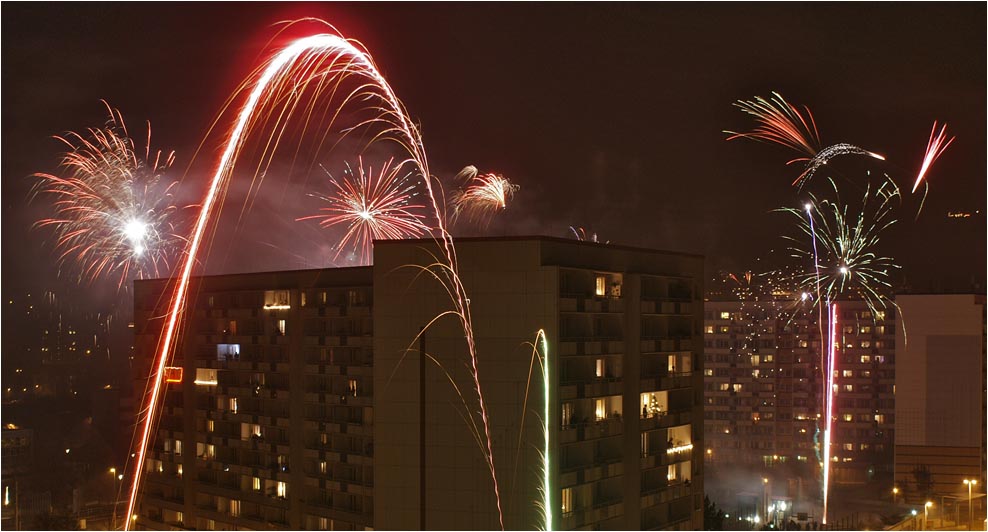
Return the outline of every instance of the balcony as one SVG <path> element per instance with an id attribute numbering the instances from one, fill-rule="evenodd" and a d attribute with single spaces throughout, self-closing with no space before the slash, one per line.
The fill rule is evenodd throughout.
<path id="1" fill-rule="evenodd" d="M 597 421 L 590 421 L 583 423 L 572 423 L 559 432 L 559 443 L 570 443 L 578 441 L 585 441 L 623 434 L 623 419 L 619 416 Z"/>

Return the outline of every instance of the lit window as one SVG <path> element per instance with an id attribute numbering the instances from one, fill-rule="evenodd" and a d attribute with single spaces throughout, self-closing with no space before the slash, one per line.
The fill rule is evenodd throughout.
<path id="1" fill-rule="evenodd" d="M 885 422 L 885 415 L 883 414 L 875 414 L 874 417 L 875 422 L 879 424 L 884 424 Z"/>
<path id="2" fill-rule="evenodd" d="M 595 296 L 606 296 L 606 277 L 602 275 L 596 275 Z"/>
<path id="3" fill-rule="evenodd" d="M 871 327 L 869 326 L 861 326 L 859 329 L 859 334 L 870 334 L 871 332 Z"/>
<path id="4" fill-rule="evenodd" d="M 875 316 L 876 320 L 880 321 L 884 321 L 886 316 L 886 315 L 885 311 L 876 311 Z"/>
<path id="5" fill-rule="evenodd" d="M 751 355 L 750 360 L 750 364 L 753 366 L 757 366 L 760 364 L 760 360 L 761 360 L 759 355 Z"/>
<path id="6" fill-rule="evenodd" d="M 869 355 L 861 355 L 860 360 L 861 363 L 870 363 L 871 361 L 871 356 Z"/>
<path id="7" fill-rule="evenodd" d="M 184 470 L 183 465 L 178 463 L 176 471 L 176 475 L 180 478 L 183 476 Z"/>
<path id="8" fill-rule="evenodd" d="M 226 361 L 232 359 L 238 359 L 240 355 L 240 344 L 217 344 L 217 360 L 222 361 Z"/>
<path id="9" fill-rule="evenodd" d="M 742 384 L 733 384 L 732 387 L 732 391 L 736 392 L 740 392 L 742 389 Z"/>
<path id="10" fill-rule="evenodd" d="M 886 359 L 886 357 L 882 355 L 877 355 L 879 356 L 875 356 L 875 362 L 878 363 L 884 363 Z"/>
<path id="11" fill-rule="evenodd" d="M 860 347 L 863 348 L 870 348 L 871 346 L 871 342 L 868 340 L 862 340 L 860 343 Z"/>
<path id="12" fill-rule="evenodd" d="M 561 509 L 563 514 L 568 514 L 574 511 L 573 501 L 573 488 L 565 488 L 562 490 L 561 503 Z"/>
<path id="13" fill-rule="evenodd" d="M 843 377 L 848 378 L 853 377 L 853 371 L 851 370 L 843 370 L 842 375 Z"/>
<path id="14" fill-rule="evenodd" d="M 605 373 L 604 368 L 605 364 L 604 363 L 604 359 L 597 358 L 595 362 L 595 376 L 598 378 L 603 378 Z"/>
<path id="15" fill-rule="evenodd" d="M 721 311 L 723 312 L 720 312 L 720 319 L 721 319 L 725 320 L 730 319 L 730 312 L 725 311 Z"/>
<path id="16" fill-rule="evenodd" d="M 306 306 L 307 302 L 307 295 L 305 291 L 300 292 L 300 305 L 304 307 Z"/>
<path id="17" fill-rule="evenodd" d="M 574 411 L 574 407 L 573 403 L 568 402 L 564 402 L 562 405 L 561 426 L 565 427 L 571 424 Z"/>
<path id="18" fill-rule="evenodd" d="M 667 469 L 667 481 L 673 481 L 677 479 L 677 468 L 675 464 L 670 464 Z"/>
<path id="19" fill-rule="evenodd" d="M 723 383 L 719 384 L 719 390 L 722 391 L 728 391 L 730 388 L 730 384 L 728 383 Z"/>
<path id="20" fill-rule="evenodd" d="M 318 520 L 318 529 L 321 530 L 329 530 L 328 518 L 324 517 L 319 517 Z"/>
<path id="21" fill-rule="evenodd" d="M 327 292 L 324 291 L 320 293 L 320 300 L 321 304 L 325 305 L 328 301 Z"/>
<path id="22" fill-rule="evenodd" d="M 358 394 L 358 381 L 355 379 L 348 379 L 348 385 L 349 393 L 355 398 Z"/>
<path id="23" fill-rule="evenodd" d="M 229 409 L 232 413 L 236 414 L 238 411 L 238 398 L 234 397 L 233 397 L 229 399 Z"/>
<path id="24" fill-rule="evenodd" d="M 853 414 L 845 414 L 843 415 L 843 419 L 845 422 L 849 422 L 853 421 Z"/>
<path id="25" fill-rule="evenodd" d="M 175 440 L 174 451 L 177 456 L 181 456 L 182 454 L 182 441 L 180 440 Z"/>
<path id="26" fill-rule="evenodd" d="M 852 443 L 844 443 L 843 446 L 844 450 L 851 451 L 855 450 L 854 449 L 854 444 Z"/>
<path id="27" fill-rule="evenodd" d="M 231 499 L 229 507 L 230 515 L 234 517 L 239 517 L 241 508 L 241 500 Z"/>
<path id="28" fill-rule="evenodd" d="M 208 304 L 209 308 L 210 308 L 214 307 L 215 301 L 215 297 L 211 295 L 208 298 Z"/>
<path id="29" fill-rule="evenodd" d="M 595 399 L 595 420 L 600 421 L 606 419 L 607 415 L 607 411 L 606 400 L 602 398 Z"/>
<path id="30" fill-rule="evenodd" d="M 327 462 L 325 461 L 320 461 L 319 464 L 319 470 L 321 474 L 326 474 L 327 470 Z"/>
<path id="31" fill-rule="evenodd" d="M 180 512 L 176 512 L 176 521 L 179 523 L 183 523 L 184 521 L 184 516 L 183 512 L 179 511 Z"/>
<path id="32" fill-rule="evenodd" d="M 714 331 L 714 326 L 712 325 L 709 325 L 705 326 L 705 333 L 710 334 L 712 334 Z"/>
<path id="33" fill-rule="evenodd" d="M 261 489 L 261 479 L 258 477 L 253 477 L 252 484 L 252 489 L 255 491 L 260 491 Z"/>
<path id="34" fill-rule="evenodd" d="M 215 425 L 214 420 L 210 419 L 206 421 L 207 431 L 208 432 L 213 432 L 215 429 Z"/>
<path id="35" fill-rule="evenodd" d="M 226 332 L 230 335 L 237 335 L 237 321 L 235 320 L 230 320 L 228 324 L 228 327 Z"/>
<path id="36" fill-rule="evenodd" d="M 282 498 L 287 498 L 287 486 L 286 482 L 278 481 L 276 487 L 276 493 L 277 497 Z"/>
<path id="37" fill-rule="evenodd" d="M 272 310 L 283 309 L 290 309 L 290 290 L 269 290 L 265 291 L 264 302 L 264 308 Z"/>
<path id="38" fill-rule="evenodd" d="M 705 369 L 704 371 L 704 375 L 707 376 L 713 376 L 713 369 Z"/>
<path id="39" fill-rule="evenodd" d="M 280 335 L 283 336 L 286 334 L 286 321 L 288 320 L 283 319 L 279 319 L 277 322 L 277 329 Z"/>
<path id="40" fill-rule="evenodd" d="M 323 446 L 328 444 L 328 434 L 324 433 L 320 434 L 320 442 Z"/>
<path id="41" fill-rule="evenodd" d="M 216 369 L 208 368 L 196 368 L 196 376 L 194 384 L 204 386 L 215 386 L 218 382 L 218 373 Z"/>

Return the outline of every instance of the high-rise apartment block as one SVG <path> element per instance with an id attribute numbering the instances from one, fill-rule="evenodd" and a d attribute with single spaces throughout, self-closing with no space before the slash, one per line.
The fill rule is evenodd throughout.
<path id="1" fill-rule="evenodd" d="M 548 525 L 562 529 L 693 529 L 702 528 L 703 472 L 702 257 L 544 237 L 457 239 L 458 278 L 437 264 L 444 245 L 430 240 L 375 242 L 374 267 L 197 277 L 174 366 L 152 450 L 144 466 L 146 474 L 137 524 L 150 528 L 173 526 L 204 529 L 523 529 Z M 162 323 L 165 283 L 147 280 L 136 284 L 137 358 L 151 360 Z M 463 320 L 472 322 L 472 339 L 463 333 Z M 466 296 L 458 299 L 454 283 L 462 283 Z"/>

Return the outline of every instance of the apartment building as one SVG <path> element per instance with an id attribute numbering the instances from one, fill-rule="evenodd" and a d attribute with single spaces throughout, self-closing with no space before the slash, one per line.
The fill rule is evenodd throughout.
<path id="1" fill-rule="evenodd" d="M 780 293 L 761 299 L 707 301 L 705 309 L 705 425 L 708 462 L 714 467 L 723 464 L 777 468 L 811 476 L 817 465 L 818 427 L 822 427 L 824 385 L 821 373 L 820 325 L 815 311 L 792 294 Z M 838 301 L 839 348 L 836 365 L 831 478 L 835 483 L 863 483 L 891 473 L 894 432 L 895 334 L 895 312 L 893 306 L 873 312 L 862 300 Z"/>
<path id="2" fill-rule="evenodd" d="M 192 301 L 151 451 L 146 462 L 138 525 L 146 528 L 261 529 L 525 529 L 548 525 L 558 529 L 693 529 L 702 528 L 703 460 L 702 369 L 702 257 L 544 237 L 457 239 L 458 279 L 433 266 L 444 248 L 431 240 L 375 242 L 374 267 L 216 276 L 194 279 Z M 136 283 L 136 358 L 150 361 L 161 327 L 163 282 L 147 281 Z M 461 281 L 473 332 L 473 357 L 447 288 Z"/>

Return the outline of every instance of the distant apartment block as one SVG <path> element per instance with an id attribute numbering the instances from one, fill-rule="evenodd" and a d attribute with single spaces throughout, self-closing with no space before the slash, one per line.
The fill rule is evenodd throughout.
<path id="1" fill-rule="evenodd" d="M 792 294 L 780 294 L 777 301 L 707 301 L 705 309 L 705 428 L 708 460 L 713 468 L 721 464 L 771 467 L 806 464 L 809 472 L 817 467 L 817 429 L 822 426 L 823 382 L 822 384 L 820 330 L 816 314 L 808 305 L 803 310 Z M 838 301 L 839 354 L 836 365 L 832 477 L 836 483 L 862 483 L 892 472 L 895 417 L 895 310 L 893 306 L 873 312 L 863 301 Z"/>

